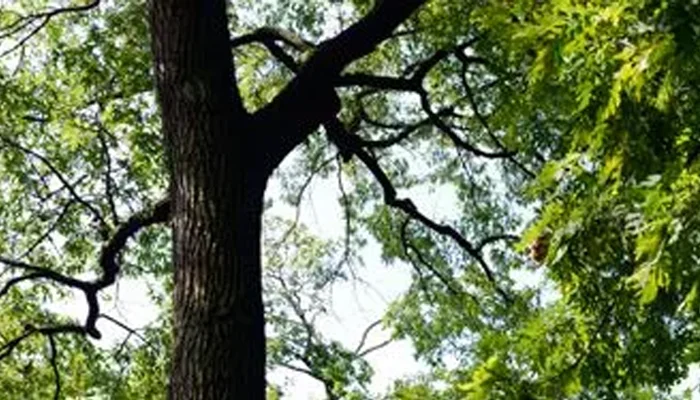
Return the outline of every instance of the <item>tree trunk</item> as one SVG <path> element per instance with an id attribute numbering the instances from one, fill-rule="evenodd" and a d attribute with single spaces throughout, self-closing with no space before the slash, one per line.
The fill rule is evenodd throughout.
<path id="1" fill-rule="evenodd" d="M 156 79 L 171 177 L 172 222 L 175 279 L 174 300 L 174 347 L 168 396 L 170 400 L 263 399 L 265 391 L 265 348 L 260 259 L 261 216 L 264 190 L 268 175 L 260 162 L 248 155 L 255 154 L 249 131 L 248 116 L 242 108 L 236 89 L 225 10 L 225 0 L 152 0 L 152 24 Z"/>
<path id="2" fill-rule="evenodd" d="M 296 76 L 271 102 L 251 116 L 243 108 L 236 83 L 226 13 L 226 0 L 151 0 L 153 45 L 156 81 L 171 178 L 171 219 L 173 234 L 175 280 L 174 311 L 175 340 L 168 397 L 172 400 L 249 399 L 262 400 L 265 395 L 265 346 L 260 257 L 261 216 L 265 184 L 272 170 L 321 123 L 332 122 L 342 127 L 335 117 L 341 105 L 332 83 L 348 64 L 370 53 L 403 21 L 426 0 L 383 0 L 362 19 L 334 38 L 323 43 L 305 63 Z"/>

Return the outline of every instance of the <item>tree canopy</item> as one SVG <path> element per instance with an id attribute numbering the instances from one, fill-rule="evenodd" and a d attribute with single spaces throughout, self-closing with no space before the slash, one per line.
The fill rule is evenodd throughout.
<path id="1" fill-rule="evenodd" d="M 365 55 L 323 82 L 337 93 L 339 112 L 300 144 L 273 175 L 276 191 L 268 193 L 262 240 L 268 371 L 285 367 L 320 381 L 329 399 L 641 399 L 674 398 L 670 391 L 700 359 L 700 218 L 700 115 L 695 109 L 700 68 L 700 9 L 695 1 L 665 0 L 430 0 L 402 18 L 397 1 L 242 1 L 227 2 L 237 88 L 245 109 L 261 118 L 276 101 L 299 101 L 299 113 L 313 96 L 279 100 L 299 78 L 310 79 L 330 61 L 317 59 L 328 46 L 343 46 L 343 34 L 391 11 L 400 24 L 375 48 L 357 50 Z M 79 398 L 146 399 L 165 397 L 172 344 L 172 264 L 170 231 L 162 224 L 169 176 L 156 97 L 147 5 L 143 0 L 72 2 L 17 0 L 0 6 L 0 388 L 11 399 Z M 364 356 L 380 349 L 364 343 L 353 349 L 320 331 L 313 321 L 322 314 L 334 285 L 355 279 L 365 247 L 378 242 L 385 262 L 411 269 L 412 284 L 369 330 L 381 325 L 396 338 L 409 339 L 426 368 L 423 374 L 395 382 L 383 394 L 369 391 L 373 369 Z M 273 213 L 275 207 L 300 208 L 313 180 L 334 182 L 344 228 L 335 238 L 317 237 L 298 220 Z M 159 315 L 146 330 L 135 330 L 95 304 L 119 301 L 114 283 L 144 281 Z M 446 215 L 432 216 L 413 196 L 421 191 L 451 199 L 452 207 Z M 59 306 L 77 294 L 89 304 L 85 324 L 71 320 Z M 126 332 L 125 341 L 107 345 L 84 338 L 110 324 Z M 285 398 L 284 387 L 268 386 L 268 398 Z M 372 271 L 365 265 L 363 279 L 372 280 Z"/>

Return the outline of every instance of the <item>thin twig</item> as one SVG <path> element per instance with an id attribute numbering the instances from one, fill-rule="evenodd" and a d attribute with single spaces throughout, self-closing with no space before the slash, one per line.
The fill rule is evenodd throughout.
<path id="1" fill-rule="evenodd" d="M 365 329 L 357 346 L 354 352 L 356 354 L 360 352 L 363 348 L 365 344 L 369 334 L 371 331 L 382 323 L 382 319 L 378 319 L 372 323 Z"/>
<path id="2" fill-rule="evenodd" d="M 50 347 L 50 357 L 49 361 L 51 365 L 54 377 L 55 390 L 54 391 L 54 400 L 59 400 L 61 392 L 61 384 L 60 373 L 57 362 L 57 347 L 55 341 L 54 334 L 49 334 L 47 335 Z"/>
<path id="3" fill-rule="evenodd" d="M 40 21 L 38 25 L 33 28 L 14 45 L 7 50 L 0 54 L 1 58 L 23 46 L 43 28 L 51 21 L 51 19 L 62 14 L 87 11 L 98 6 L 101 0 L 94 0 L 82 6 L 77 6 L 61 7 L 42 12 L 32 14 L 20 17 L 10 24 L 0 30 L 5 32 L 0 35 L 0 40 L 5 39 L 29 27 L 37 21 Z"/>

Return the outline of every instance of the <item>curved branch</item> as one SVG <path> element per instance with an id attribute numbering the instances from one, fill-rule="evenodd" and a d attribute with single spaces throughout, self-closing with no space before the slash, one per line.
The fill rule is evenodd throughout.
<path id="1" fill-rule="evenodd" d="M 0 290 L 0 298 L 4 297 L 9 291 L 12 287 L 24 281 L 41 279 L 44 276 L 40 273 L 36 272 L 9 279 Z"/>
<path id="2" fill-rule="evenodd" d="M 475 260 L 501 297 L 509 303 L 511 298 L 497 283 L 495 275 L 482 256 L 478 248 L 451 226 L 438 223 L 421 213 L 410 199 L 399 199 L 395 188 L 387 175 L 372 155 L 358 145 L 356 137 L 345 132 L 343 125 L 336 117 L 323 124 L 331 139 L 341 150 L 356 155 L 365 165 L 381 186 L 383 191 L 385 204 L 393 208 L 399 209 L 413 219 L 417 220 L 430 229 L 439 234 L 450 238 L 456 242 L 461 248 Z"/>
<path id="3" fill-rule="evenodd" d="M 117 276 L 120 271 L 120 266 L 118 260 L 119 255 L 124 248 L 128 239 L 132 237 L 142 229 L 158 223 L 166 222 L 169 218 L 170 214 L 170 203 L 169 199 L 164 199 L 159 202 L 151 209 L 134 215 L 120 226 L 103 248 L 99 260 L 102 271 L 102 276 L 92 283 L 89 289 L 85 291 L 86 298 L 89 306 L 86 322 L 86 326 L 91 332 L 91 336 L 95 334 L 100 335 L 96 328 L 96 323 L 100 313 L 99 303 L 97 297 L 97 293 L 115 282 Z"/>
<path id="4" fill-rule="evenodd" d="M 231 46 L 235 48 L 241 46 L 257 42 L 264 44 L 270 42 L 281 42 L 301 52 L 312 50 L 316 48 L 315 44 L 305 39 L 293 32 L 277 27 L 266 26 L 258 29 L 251 33 L 235 38 L 231 40 Z"/>
<path id="5" fill-rule="evenodd" d="M 365 139 L 358 136 L 357 141 L 360 146 L 367 148 L 387 148 L 406 140 L 411 134 L 424 127 L 432 125 L 430 119 L 425 119 L 409 125 L 389 124 L 370 119 L 362 109 L 362 120 L 371 125 L 386 129 L 401 129 L 401 132 L 393 136 L 383 139 Z M 439 115 L 446 115 L 452 112 L 450 108 L 446 108 L 436 113 Z"/>
<path id="6" fill-rule="evenodd" d="M 382 319 L 379 319 L 370 324 L 364 331 L 362 335 L 359 343 L 354 352 L 356 354 L 357 354 L 361 352 L 366 342 L 368 336 L 371 331 L 382 323 Z"/>
<path id="7" fill-rule="evenodd" d="M 462 52 L 458 52 L 457 57 L 462 63 L 462 70 L 461 77 L 462 85 L 465 91 L 466 97 L 470 105 L 472 112 L 479 122 L 483 127 L 490 138 L 502 151 L 506 152 L 509 150 L 496 135 L 493 131 L 485 115 L 482 114 L 479 108 L 473 91 L 467 80 L 466 76 L 468 65 L 473 62 L 474 58 L 466 55 Z M 520 169 L 524 173 L 531 178 L 535 178 L 536 174 L 534 173 L 519 161 L 515 157 L 515 152 L 510 156 L 506 158 Z"/>
<path id="8" fill-rule="evenodd" d="M 291 370 L 297 372 L 307 375 L 325 384 L 326 380 L 323 376 L 319 375 L 308 369 L 302 368 L 303 367 L 298 367 L 288 363 L 284 362 L 281 362 L 277 364 L 280 365 L 280 366 Z"/>
<path id="9" fill-rule="evenodd" d="M 352 62 L 370 53 L 382 42 L 390 37 L 393 31 L 427 0 L 384 0 L 377 3 L 374 9 L 363 18 L 333 38 L 321 44 L 309 59 L 300 69 L 295 78 L 267 105 L 254 114 L 254 123 L 261 125 L 255 132 L 266 132 L 259 140 L 266 145 L 268 157 L 266 166 L 270 171 L 276 167 L 289 152 L 302 142 L 304 138 L 330 117 L 336 115 L 340 108 L 340 101 L 333 87 L 342 70 Z"/>
<path id="10" fill-rule="evenodd" d="M 480 149 L 461 138 L 457 132 L 442 120 L 443 111 L 437 112 L 433 111 L 428 96 L 428 92 L 423 86 L 423 82 L 431 70 L 449 56 L 454 55 L 465 65 L 478 63 L 487 65 L 488 61 L 480 57 L 464 55 L 464 50 L 475 43 L 478 38 L 474 38 L 466 42 L 449 49 L 438 50 L 428 58 L 412 66 L 410 78 L 379 76 L 361 73 L 357 73 L 341 75 L 336 81 L 336 86 L 362 86 L 380 90 L 392 90 L 417 93 L 420 97 L 422 109 L 428 116 L 426 124 L 430 123 L 446 134 L 455 145 L 477 156 L 488 158 L 512 158 L 515 152 L 507 150 L 489 130 L 497 145 L 502 150 L 497 152 L 491 152 Z M 387 147 L 407 137 L 410 133 L 404 132 L 396 140 L 385 143 L 377 147 Z M 485 122 L 482 116 L 480 121 Z"/>
<path id="11" fill-rule="evenodd" d="M 8 38 L 13 35 L 16 34 L 29 27 L 37 21 L 40 23 L 32 29 L 14 45 L 7 50 L 0 54 L 1 58 L 23 46 L 52 20 L 51 19 L 62 14 L 82 12 L 95 8 L 100 4 L 100 0 L 95 0 L 80 6 L 57 7 L 49 10 L 20 17 L 18 19 L 4 27 L 0 28 L 0 40 Z"/>
<path id="12" fill-rule="evenodd" d="M 452 48 L 438 50 L 429 57 L 411 66 L 405 74 L 410 78 L 385 76 L 362 73 L 350 73 L 341 75 L 336 79 L 335 84 L 338 87 L 355 86 L 362 86 L 369 87 L 381 90 L 391 90 L 412 92 L 419 93 L 422 91 L 422 84 L 429 72 L 437 65 L 452 54 L 461 54 L 463 50 L 474 44 L 478 39 L 474 38 Z M 472 57 L 471 61 L 476 62 L 483 59 Z"/>
<path id="13" fill-rule="evenodd" d="M 358 357 L 363 357 L 373 352 L 381 349 L 394 342 L 394 338 L 389 338 L 373 346 L 371 346 L 357 354 Z"/>
<path id="14" fill-rule="evenodd" d="M 25 280 L 32 279 L 46 279 L 64 286 L 85 291 L 89 288 L 90 284 L 89 282 L 73 278 L 62 274 L 45 267 L 36 266 L 25 262 L 0 256 L 0 263 L 7 265 L 13 268 L 21 269 L 31 273 L 29 274 L 15 279 L 13 285 Z M 2 293 L 5 294 L 11 285 L 6 285 L 7 289 L 3 289 Z"/>
<path id="15" fill-rule="evenodd" d="M 298 72 L 300 68 L 296 60 L 277 44 L 278 39 L 289 44 L 289 43 L 278 36 L 267 31 L 274 28 L 263 28 L 263 29 L 247 35 L 234 39 L 231 43 L 234 48 L 242 45 L 254 43 L 260 43 L 266 47 L 270 53 L 286 67 L 293 72 Z M 300 49 L 297 46 L 291 45 L 298 50 Z"/>
<path id="16" fill-rule="evenodd" d="M 445 123 L 439 115 L 433 111 L 429 101 L 427 91 L 423 90 L 420 96 L 422 109 L 428 116 L 433 125 L 449 137 L 452 142 L 457 146 L 477 156 L 491 159 L 502 158 L 508 158 L 513 156 L 515 152 L 507 150 L 492 152 L 485 151 L 476 147 L 460 137 L 447 123 Z"/>
<path id="17" fill-rule="evenodd" d="M 9 289 L 23 281 L 45 279 L 64 286 L 82 291 L 88 304 L 88 313 L 84 325 L 70 325 L 76 330 L 97 339 L 101 338 L 101 334 L 96 327 L 96 322 L 100 315 L 100 307 L 98 297 L 100 291 L 113 284 L 120 269 L 118 261 L 119 255 L 124 248 L 128 239 L 133 236 L 140 230 L 154 224 L 167 221 L 170 213 L 170 204 L 168 200 L 162 200 L 151 210 L 137 214 L 120 226 L 103 248 L 100 257 L 100 266 L 103 274 L 95 281 L 85 281 L 70 277 L 45 267 L 36 266 L 25 262 L 0 256 L 0 263 L 29 272 L 25 275 L 10 279 L 0 291 L 0 296 L 5 295 Z M 40 333 L 51 333 L 51 328 L 43 328 Z M 19 342 L 24 341 L 23 336 L 19 338 Z M 10 349 L 14 347 L 10 341 Z"/>
<path id="18" fill-rule="evenodd" d="M 24 153 L 41 161 L 69 192 L 76 202 L 77 202 L 83 206 L 93 215 L 93 219 L 100 224 L 100 234 L 104 240 L 108 237 L 109 226 L 103 216 L 95 207 L 78 194 L 76 188 L 68 180 L 53 164 L 47 157 L 29 148 L 28 148 L 13 140 L 8 138 L 4 135 L 0 135 L 0 141 L 21 151 Z"/>
<path id="19" fill-rule="evenodd" d="M 130 218 L 120 226 L 103 248 L 100 258 L 100 264 L 103 271 L 103 275 L 96 283 L 99 289 L 98 290 L 110 285 L 114 282 L 119 271 L 119 265 L 117 261 L 118 253 L 125 247 L 127 240 L 133 236 L 142 229 L 149 226 L 167 221 L 170 213 L 170 202 L 167 198 L 159 202 L 150 210 L 136 214 Z"/>
<path id="20" fill-rule="evenodd" d="M 485 238 L 480 241 L 476 246 L 477 251 L 482 252 L 485 247 L 499 241 L 508 241 L 512 242 L 520 240 L 520 236 L 509 234 L 501 234 L 497 235 L 493 235 Z"/>
<path id="21" fill-rule="evenodd" d="M 85 327 L 81 325 L 72 324 L 63 325 L 37 328 L 27 325 L 24 333 L 5 343 L 0 347 L 0 361 L 10 356 L 17 347 L 26 340 L 37 334 L 42 335 L 53 335 L 70 333 L 84 335 L 88 333 Z"/>

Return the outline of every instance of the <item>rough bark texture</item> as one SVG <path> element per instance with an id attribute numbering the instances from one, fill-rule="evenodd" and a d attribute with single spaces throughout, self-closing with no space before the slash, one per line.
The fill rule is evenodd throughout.
<path id="1" fill-rule="evenodd" d="M 223 1 L 196 1 L 158 0 L 153 2 L 152 19 L 157 80 L 164 132 L 170 162 L 175 281 L 174 306 L 175 341 L 168 399 L 176 400 L 187 399 L 263 399 L 265 383 L 264 378 L 265 357 L 263 312 L 260 271 L 260 235 L 263 194 L 266 177 L 254 159 L 245 159 L 250 150 L 246 138 L 246 116 L 237 98 Z"/>
<path id="2" fill-rule="evenodd" d="M 224 0 L 151 0 L 153 46 L 156 78 L 171 179 L 171 218 L 173 237 L 175 278 L 174 311 L 175 340 L 168 396 L 170 400 L 263 399 L 265 395 L 265 347 L 260 248 L 262 203 L 267 178 L 287 154 L 323 123 L 334 117 L 341 105 L 332 84 L 347 64 L 369 53 L 426 0 L 385 0 L 378 2 L 377 8 L 338 36 L 322 44 L 283 91 L 269 104 L 254 115 L 246 114 L 237 91 Z"/>

